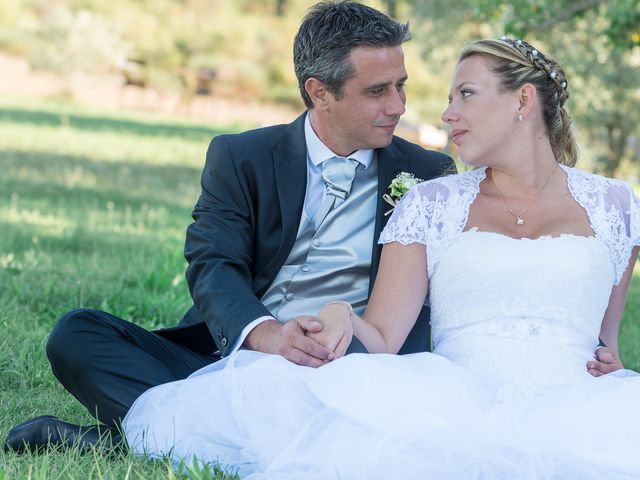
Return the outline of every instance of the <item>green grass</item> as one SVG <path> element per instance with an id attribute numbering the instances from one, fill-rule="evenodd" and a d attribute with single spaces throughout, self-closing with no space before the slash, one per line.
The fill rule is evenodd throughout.
<path id="1" fill-rule="evenodd" d="M 175 324 L 191 303 L 184 279 L 185 262 L 182 253 L 185 232 L 199 189 L 199 177 L 210 138 L 219 132 L 240 130 L 239 126 L 216 128 L 142 115 L 107 114 L 41 102 L 0 100 L 0 333 L 0 436 L 3 441 L 10 426 L 36 415 L 55 414 L 74 423 L 91 423 L 91 417 L 54 379 L 44 353 L 45 339 L 59 315 L 79 306 L 102 308 L 151 329 Z M 148 461 L 125 454 L 109 457 L 102 454 L 82 455 L 75 451 L 19 456 L 0 453 L 0 478 L 181 478 L 166 461 Z M 190 467 L 190 478 L 223 478 L 203 469 Z"/>
<path id="2" fill-rule="evenodd" d="M 10 426 L 36 415 L 55 414 L 74 423 L 91 423 L 91 417 L 54 379 L 44 353 L 45 340 L 56 319 L 66 311 L 80 306 L 101 308 L 151 329 L 175 324 L 191 303 L 183 277 L 185 262 L 182 255 L 185 230 L 190 221 L 190 212 L 199 192 L 199 176 L 210 137 L 223 131 L 238 131 L 239 125 L 219 129 L 142 115 L 93 112 L 51 103 L 0 100 L 0 333 L 0 436 L 3 440 Z M 37 456 L 0 453 L 0 479 L 101 478 L 187 478 L 165 461 L 151 461 L 124 454 L 109 456 L 99 453 L 83 455 L 74 450 Z M 621 352 L 626 366 L 640 371 L 640 271 L 633 280 L 622 325 Z M 224 478 L 223 474 L 188 465 L 189 478 Z"/>

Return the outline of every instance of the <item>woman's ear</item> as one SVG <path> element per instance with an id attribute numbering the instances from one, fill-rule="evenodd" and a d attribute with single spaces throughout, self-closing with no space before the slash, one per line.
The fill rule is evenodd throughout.
<path id="1" fill-rule="evenodd" d="M 526 118 L 531 112 L 535 106 L 537 91 L 536 87 L 530 83 L 525 83 L 518 91 L 518 103 L 519 101 L 518 117 Z"/>
<path id="2" fill-rule="evenodd" d="M 321 110 L 325 108 L 328 102 L 328 95 L 330 95 L 324 83 L 314 77 L 309 77 L 306 81 L 304 85 L 305 89 L 311 100 L 315 108 Z"/>

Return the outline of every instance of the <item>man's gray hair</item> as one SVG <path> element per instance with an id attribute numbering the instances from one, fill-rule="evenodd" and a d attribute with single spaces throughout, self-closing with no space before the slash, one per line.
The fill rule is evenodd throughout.
<path id="1" fill-rule="evenodd" d="M 313 76 L 326 85 L 328 91 L 338 99 L 342 96 L 344 83 L 355 74 L 350 61 L 350 51 L 357 46 L 382 47 L 396 47 L 411 38 L 408 23 L 401 23 L 375 9 L 352 1 L 325 1 L 317 4 L 310 9 L 303 20 L 294 42 L 294 65 L 300 91 L 307 108 L 313 108 L 313 104 L 305 89 L 305 82 Z"/>

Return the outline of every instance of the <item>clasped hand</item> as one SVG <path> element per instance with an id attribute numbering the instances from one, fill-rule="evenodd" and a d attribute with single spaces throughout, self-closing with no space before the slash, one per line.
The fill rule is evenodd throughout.
<path id="1" fill-rule="evenodd" d="M 350 319 L 349 310 L 345 304 L 328 304 L 320 310 L 316 316 L 305 315 L 296 317 L 288 322 L 281 324 L 275 320 L 268 320 L 261 323 L 250 332 L 244 343 L 246 347 L 259 352 L 279 355 L 299 365 L 314 367 L 319 367 L 337 358 L 344 356 L 353 336 L 353 330 Z"/>
<path id="2" fill-rule="evenodd" d="M 599 347 L 595 353 L 595 360 L 591 361 L 587 363 L 587 370 L 592 376 L 597 377 L 607 374 L 620 369 L 624 368 L 617 352 L 610 348 L 606 347 Z"/>
<path id="3" fill-rule="evenodd" d="M 321 330 L 313 332 L 307 332 L 306 335 L 318 343 L 330 349 L 333 353 L 333 360 L 344 356 L 353 338 L 353 326 L 351 320 L 351 308 L 347 303 L 330 303 L 324 306 L 318 313 L 316 319 L 322 326 Z"/>

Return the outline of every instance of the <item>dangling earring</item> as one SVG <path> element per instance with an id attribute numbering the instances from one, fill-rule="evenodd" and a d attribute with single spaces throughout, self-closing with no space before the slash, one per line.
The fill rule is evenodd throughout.
<path id="1" fill-rule="evenodd" d="M 523 117 L 521 113 L 518 113 L 518 119 L 521 123 L 523 121 Z"/>

